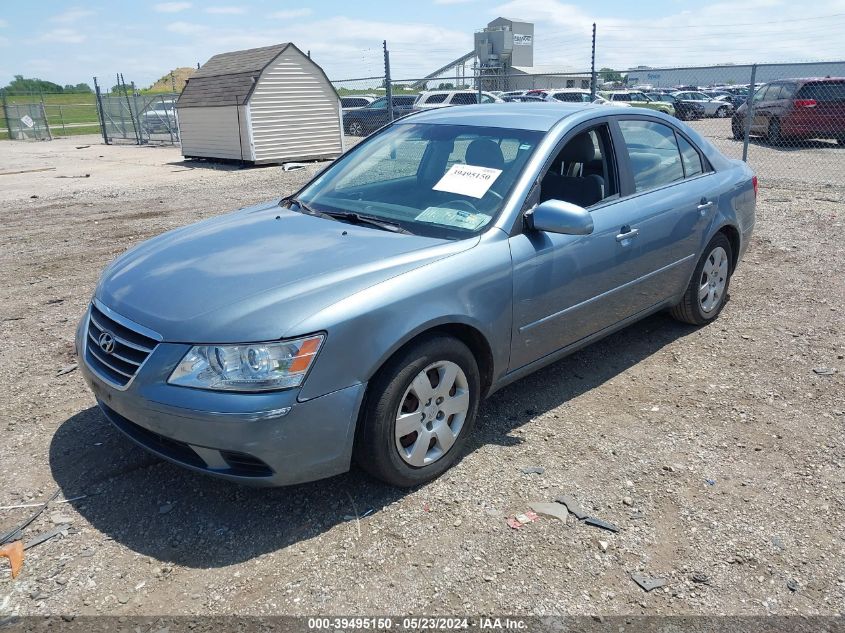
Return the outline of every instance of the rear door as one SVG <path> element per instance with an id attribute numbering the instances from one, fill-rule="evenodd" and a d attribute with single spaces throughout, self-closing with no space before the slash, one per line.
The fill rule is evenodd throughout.
<path id="1" fill-rule="evenodd" d="M 768 132 L 769 121 L 773 113 L 772 106 L 779 96 L 781 91 L 781 83 L 775 82 L 763 87 L 754 95 L 753 102 L 754 110 L 751 131 L 756 133 L 765 134 Z"/>

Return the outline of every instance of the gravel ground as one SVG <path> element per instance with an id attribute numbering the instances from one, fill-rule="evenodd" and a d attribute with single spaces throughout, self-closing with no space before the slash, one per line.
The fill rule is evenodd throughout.
<path id="1" fill-rule="evenodd" d="M 439 480 L 410 492 L 390 489 L 357 472 L 292 489 L 254 490 L 203 477 L 158 460 L 126 441 L 99 413 L 77 370 L 57 377 L 59 369 L 72 363 L 72 336 L 102 268 L 124 249 L 161 231 L 289 192 L 320 167 L 285 173 L 277 167 L 246 169 L 185 166 L 175 148 L 106 147 L 80 137 L 39 144 L 2 143 L 0 172 L 52 167 L 56 170 L 0 176 L 0 277 L 0 387 L 3 397 L 0 419 L 0 506 L 41 502 L 59 489 L 63 498 L 87 497 L 51 506 L 26 530 L 26 539 L 63 524 L 67 533 L 27 551 L 24 569 L 14 582 L 0 559 L 0 614 L 461 614 L 842 614 L 845 609 L 845 512 L 844 283 L 842 162 L 835 185 L 806 185 L 762 173 L 755 239 L 731 285 L 731 300 L 719 320 L 701 330 L 678 324 L 663 314 L 651 317 L 494 395 L 482 407 L 477 432 L 463 461 Z M 622 528 L 615 534 L 574 521 L 543 517 L 517 531 L 507 527 L 506 518 L 563 493 L 571 494 L 587 511 Z M 34 509 L 0 509 L 0 533 L 16 526 Z M 634 572 L 667 579 L 667 586 L 646 594 L 629 576 Z M 544 468 L 542 474 L 524 474 L 523 467 Z"/>

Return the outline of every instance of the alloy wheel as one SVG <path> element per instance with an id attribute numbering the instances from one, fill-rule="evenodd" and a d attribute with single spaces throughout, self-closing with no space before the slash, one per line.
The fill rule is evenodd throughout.
<path id="1" fill-rule="evenodd" d="M 724 248 L 718 246 L 709 254 L 702 270 L 701 278 L 699 282 L 699 304 L 703 313 L 708 314 L 719 306 L 724 294 L 727 283 L 729 266 L 728 257 Z"/>
<path id="2" fill-rule="evenodd" d="M 459 365 L 450 361 L 438 361 L 428 366 L 417 375 L 405 391 L 396 415 L 395 428 L 395 444 L 401 458 L 411 466 L 422 467 L 434 463 L 445 455 L 455 443 L 465 423 L 470 405 L 470 395 L 467 377 Z"/>

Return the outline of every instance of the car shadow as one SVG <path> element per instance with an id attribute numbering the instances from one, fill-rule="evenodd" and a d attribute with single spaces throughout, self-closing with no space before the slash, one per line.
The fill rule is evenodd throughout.
<path id="1" fill-rule="evenodd" d="M 64 421 L 53 436 L 49 453 L 51 472 L 66 499 L 86 495 L 70 503 L 94 529 L 138 553 L 164 562 L 195 568 L 213 568 L 231 565 L 302 542 L 333 529 L 356 530 L 356 519 L 379 511 L 408 493 L 373 480 L 356 468 L 330 479 L 286 488 L 250 488 L 202 475 L 160 460 L 130 442 L 106 420 L 96 407 L 90 407 Z M 478 424 L 468 447 L 468 454 L 485 444 L 501 445 L 504 450 L 522 440 L 507 435 L 533 418 L 595 388 L 673 342 L 696 331 L 660 313 L 635 324 L 501 390 L 482 403 Z"/>

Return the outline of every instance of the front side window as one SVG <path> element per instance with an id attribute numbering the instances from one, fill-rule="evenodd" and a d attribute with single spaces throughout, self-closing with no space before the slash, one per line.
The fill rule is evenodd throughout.
<path id="1" fill-rule="evenodd" d="M 636 193 L 682 180 L 684 175 L 680 153 L 673 129 L 666 125 L 650 121 L 638 120 L 620 120 L 619 124 L 627 150 Z"/>
<path id="2" fill-rule="evenodd" d="M 491 103 L 495 102 L 495 99 L 491 96 L 482 94 L 481 99 L 481 103 Z"/>
<path id="3" fill-rule="evenodd" d="M 623 101 L 627 102 L 631 101 L 631 95 L 626 93 L 619 93 L 612 95 L 614 101 Z"/>
<path id="4" fill-rule="evenodd" d="M 566 88 L 573 88 L 575 87 L 574 83 L 575 84 L 574 80 L 566 80 Z"/>
<path id="5" fill-rule="evenodd" d="M 472 126 L 412 123 L 396 124 L 365 141 L 331 166 L 297 196 L 316 213 L 352 212 L 393 222 L 416 234 L 459 239 L 478 233 L 491 223 L 499 213 L 516 179 L 543 136 L 540 131 Z"/>
<path id="6" fill-rule="evenodd" d="M 630 101 L 635 102 L 644 102 L 649 100 L 643 95 L 644 94 L 639 93 L 632 93 L 630 96 Z"/>

